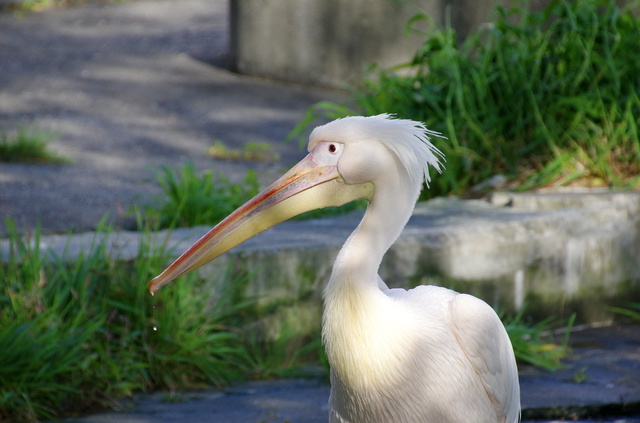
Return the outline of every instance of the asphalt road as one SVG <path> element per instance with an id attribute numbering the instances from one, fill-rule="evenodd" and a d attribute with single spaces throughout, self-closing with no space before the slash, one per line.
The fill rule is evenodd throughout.
<path id="1" fill-rule="evenodd" d="M 241 180 L 248 168 L 255 169 L 263 181 L 269 181 L 304 155 L 295 143 L 285 144 L 283 140 L 301 119 L 309 106 L 321 100 L 346 98 L 341 92 L 242 76 L 227 70 L 229 36 L 227 0 L 143 0 L 58 9 L 18 16 L 10 13 L 0 14 L 0 130 L 10 134 L 20 127 L 32 126 L 54 134 L 51 149 L 73 160 L 72 164 L 59 165 L 0 164 L 0 236 L 5 235 L 4 217 L 12 218 L 23 230 L 32 230 L 39 220 L 45 233 L 92 230 L 107 212 L 115 226 L 131 227 L 134 219 L 126 214 L 135 199 L 139 203 L 150 201 L 159 191 L 154 172 L 162 165 L 175 167 L 184 162 L 192 162 L 201 170 L 208 169 L 224 173 L 233 180 Z M 240 148 L 248 142 L 268 142 L 282 159 L 275 162 L 234 162 L 210 159 L 205 152 L 217 140 L 232 148 Z"/>

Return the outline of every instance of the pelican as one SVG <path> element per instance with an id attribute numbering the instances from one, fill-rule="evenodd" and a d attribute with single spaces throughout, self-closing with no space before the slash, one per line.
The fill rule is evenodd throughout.
<path id="1" fill-rule="evenodd" d="M 308 155 L 283 176 L 212 229 L 150 283 L 151 293 L 179 276 L 200 266 L 266 229 L 303 212 L 329 206 L 338 206 L 356 199 L 368 199 L 368 206 L 361 222 L 340 250 L 324 292 L 323 339 L 331 370 L 331 391 L 329 401 L 329 420 L 333 423 L 451 422 L 514 423 L 520 418 L 519 382 L 513 350 L 504 326 L 492 308 L 480 299 L 437 286 L 419 286 L 409 290 L 388 288 L 377 273 L 384 254 L 398 237 L 411 215 L 423 183 L 430 181 L 428 166 L 441 170 L 441 154 L 429 141 L 429 136 L 439 135 L 428 130 L 420 123 L 384 114 L 370 117 L 348 117 L 330 122 L 313 130 L 309 138 Z"/>

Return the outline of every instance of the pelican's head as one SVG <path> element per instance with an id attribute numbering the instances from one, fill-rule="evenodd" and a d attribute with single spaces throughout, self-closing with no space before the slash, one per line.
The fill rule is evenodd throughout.
<path id="1" fill-rule="evenodd" d="M 428 165 L 434 166 L 439 172 L 441 166 L 437 156 L 442 154 L 429 142 L 428 136 L 437 134 L 429 131 L 420 123 L 408 120 L 394 119 L 385 114 L 371 117 L 349 117 L 336 120 L 314 129 L 309 138 L 308 155 L 278 180 L 234 212 L 200 239 L 162 273 L 151 281 L 149 288 L 152 293 L 179 276 L 197 268 L 257 234 L 285 220 L 311 210 L 331 206 L 339 206 L 354 200 L 372 198 L 377 181 L 391 171 L 404 172 L 418 191 L 423 181 L 429 182 Z"/>
<path id="2" fill-rule="evenodd" d="M 443 156 L 429 141 L 429 136 L 440 136 L 440 134 L 427 130 L 422 123 L 401 119 L 393 119 L 388 113 L 375 116 L 367 117 L 356 116 L 336 120 L 314 129 L 309 138 L 308 151 L 311 153 L 337 147 L 338 170 L 346 183 L 361 181 L 373 182 L 377 176 L 391 168 L 383 163 L 392 160 L 398 161 L 411 180 L 421 185 L 424 180 L 429 184 L 430 178 L 428 170 L 429 165 L 441 171 L 441 164 L 437 156 Z"/>

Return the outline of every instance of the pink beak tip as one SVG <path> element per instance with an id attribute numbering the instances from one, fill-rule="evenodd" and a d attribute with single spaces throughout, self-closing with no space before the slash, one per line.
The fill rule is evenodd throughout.
<path id="1" fill-rule="evenodd" d="M 153 278 L 150 282 L 148 286 L 149 291 L 151 295 L 155 295 L 154 294 L 159 288 L 155 286 L 155 282 L 156 278 Z"/>

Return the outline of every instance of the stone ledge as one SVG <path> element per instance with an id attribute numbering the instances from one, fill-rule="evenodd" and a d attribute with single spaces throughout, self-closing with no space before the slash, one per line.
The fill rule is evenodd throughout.
<path id="1" fill-rule="evenodd" d="M 640 192 L 597 192 L 575 193 L 494 194 L 489 201 L 446 199 L 442 198 L 419 204 L 403 233 L 386 255 L 379 272 L 389 286 L 409 288 L 418 284 L 436 284 L 476 295 L 504 310 L 514 310 L 527 303 L 531 313 L 539 316 L 564 315 L 577 310 L 580 321 L 599 321 L 607 318 L 606 306 L 640 299 Z M 334 259 L 342 244 L 361 219 L 360 212 L 336 218 L 286 222 L 257 236 L 200 269 L 201 276 L 216 283 L 231 261 L 234 272 L 253 275 L 244 288 L 246 296 L 260 296 L 262 304 L 299 304 L 296 313 L 306 310 L 315 315 L 319 313 L 323 286 L 329 277 Z M 105 240 L 113 257 L 125 260 L 135 259 L 142 235 L 134 232 L 42 236 L 41 249 L 48 249 L 71 259 L 91 248 L 91 244 Z M 178 255 L 205 233 L 210 228 L 199 227 L 148 234 L 148 242 L 157 246 L 166 245 L 174 257 Z M 8 240 L 0 242 L 0 255 L 7 257 Z"/>

